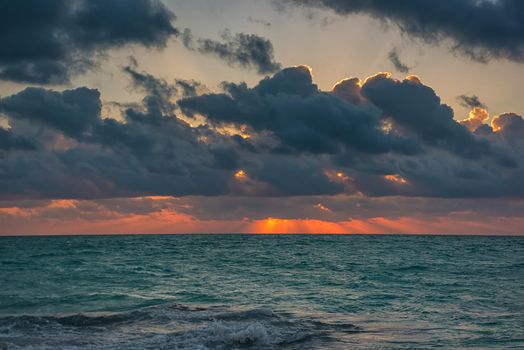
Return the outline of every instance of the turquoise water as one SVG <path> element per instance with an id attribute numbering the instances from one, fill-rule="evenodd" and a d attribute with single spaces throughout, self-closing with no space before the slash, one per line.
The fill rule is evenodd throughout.
<path id="1" fill-rule="evenodd" d="M 174 235 L 170 236 L 109 236 L 0 238 L 0 349 L 431 349 L 436 348 L 453 349 L 524 349 L 524 238 L 509 237 L 383 236 L 322 236 Z"/>

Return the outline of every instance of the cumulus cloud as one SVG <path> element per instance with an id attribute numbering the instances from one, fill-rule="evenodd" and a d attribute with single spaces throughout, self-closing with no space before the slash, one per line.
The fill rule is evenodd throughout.
<path id="1" fill-rule="evenodd" d="M 229 31 L 225 31 L 222 36 L 222 41 L 219 41 L 206 38 L 201 38 L 195 39 L 192 33 L 189 29 L 185 29 L 182 35 L 182 42 L 188 49 L 199 51 L 200 53 L 213 55 L 221 59 L 231 66 L 238 66 L 251 69 L 255 69 L 259 74 L 273 73 L 281 68 L 280 63 L 276 62 L 274 58 L 274 49 L 271 41 L 263 37 L 253 34 L 239 33 L 232 35 Z"/>
<path id="2" fill-rule="evenodd" d="M 83 87 L 75 89 L 59 92 L 37 88 L 27 88 L 17 94 L 1 99 L 0 100 L 0 111 L 6 115 L 12 120 L 25 119 L 30 120 L 35 123 L 49 126 L 55 128 L 60 131 L 69 136 L 78 136 L 93 124 L 99 116 L 101 108 L 100 96 L 99 91 Z"/>
<path id="3" fill-rule="evenodd" d="M 461 124 L 467 127 L 471 132 L 475 132 L 478 128 L 484 125 L 489 119 L 489 113 L 484 109 L 480 107 L 474 107 L 469 113 L 468 118 L 461 121 Z"/>
<path id="4" fill-rule="evenodd" d="M 486 141 L 475 137 L 464 127 L 455 121 L 453 110 L 447 105 L 443 104 L 433 89 L 421 83 L 419 79 L 407 79 L 400 81 L 393 79 L 387 74 L 379 74 L 367 79 L 362 88 L 362 94 L 370 101 L 377 106 L 398 125 L 402 131 L 414 133 L 426 143 L 447 149 L 462 156 L 469 157 L 480 157 L 490 152 L 490 146 Z"/>
<path id="5" fill-rule="evenodd" d="M 7 130 L 3 128 L 0 128 L 0 151 L 7 151 L 16 149 L 29 150 L 35 149 L 35 145 L 28 139 L 24 137 L 14 135 L 11 130 Z"/>
<path id="6" fill-rule="evenodd" d="M 501 133 L 499 134 L 509 137 L 524 138 L 524 119 L 520 116 L 514 113 L 506 113 L 498 116 L 494 117 L 491 123 L 492 129 Z"/>
<path id="7" fill-rule="evenodd" d="M 300 153 L 304 152 L 333 154 L 341 151 L 344 146 L 365 153 L 383 153 L 391 151 L 402 153 L 416 153 L 418 146 L 399 136 L 382 132 L 379 123 L 380 115 L 378 110 L 366 105 L 359 106 L 347 102 L 330 93 L 324 93 L 313 83 L 309 68 L 304 66 L 283 69 L 272 77 L 263 79 L 252 89 L 243 84 L 224 83 L 224 94 L 207 94 L 179 101 L 179 106 L 188 114 L 198 113 L 206 116 L 211 122 L 221 124 L 235 123 L 248 125 L 258 132 L 270 131 L 279 143 L 274 147 L 274 152 Z"/>
<path id="8" fill-rule="evenodd" d="M 419 38 L 430 44 L 439 43 L 446 39 L 452 40 L 451 49 L 475 60 L 485 62 L 491 59 L 506 59 L 518 62 L 524 62 L 524 3 L 519 0 L 502 0 L 492 1 L 456 0 L 427 1 L 407 0 L 400 1 L 378 0 L 369 1 L 364 0 L 277 0 L 277 3 L 330 9 L 339 15 L 366 14 L 396 26 L 405 34 L 415 38 Z"/>
<path id="9" fill-rule="evenodd" d="M 81 0 L 77 1 L 57 0 L 43 2 L 38 0 L 26 1 L 1 1 L 0 9 L 0 79 L 5 80 L 42 84 L 56 84 L 67 83 L 72 74 L 82 72 L 96 65 L 96 61 L 91 58 L 108 49 L 120 47 L 130 44 L 142 45 L 148 47 L 163 47 L 170 36 L 175 35 L 179 32 L 171 23 L 175 16 L 158 0 Z"/>
<path id="10" fill-rule="evenodd" d="M 490 127 L 483 118 L 475 133 L 455 120 L 451 108 L 441 102 L 435 91 L 415 77 L 397 80 L 386 74 L 379 74 L 362 81 L 356 78 L 343 79 L 330 91 L 322 91 L 313 81 L 310 68 L 303 66 L 285 68 L 251 87 L 244 83 L 223 83 L 222 91 L 212 92 L 182 87 L 179 81 L 169 82 L 139 70 L 133 63 L 124 68 L 132 87 L 144 95 L 141 103 L 122 106 L 121 120 L 102 116 L 100 92 L 86 88 L 57 91 L 40 88 L 28 88 L 0 100 L 0 112 L 8 118 L 8 128 L 0 130 L 0 199 L 101 198 L 147 196 L 211 196 L 262 197 L 329 196 L 344 195 L 377 197 L 388 196 L 474 198 L 481 197 L 524 196 L 520 182 L 523 175 L 521 164 L 524 160 L 524 121 L 517 114 L 504 114 L 494 118 Z M 337 204 L 323 199 L 324 215 L 337 211 Z"/>

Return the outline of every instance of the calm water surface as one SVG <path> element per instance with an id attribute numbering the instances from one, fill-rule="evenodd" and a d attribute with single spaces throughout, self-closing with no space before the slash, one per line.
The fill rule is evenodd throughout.
<path id="1" fill-rule="evenodd" d="M 434 349 L 524 349 L 524 238 L 512 237 L 380 236 L 318 236 L 175 235 L 171 236 L 109 236 L 0 238 L 0 349 Z"/>

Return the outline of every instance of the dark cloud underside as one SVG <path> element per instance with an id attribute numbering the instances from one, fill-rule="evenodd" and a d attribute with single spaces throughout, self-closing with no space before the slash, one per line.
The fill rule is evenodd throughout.
<path id="1" fill-rule="evenodd" d="M 331 91 L 323 91 L 313 82 L 311 72 L 304 66 L 286 68 L 250 87 L 245 84 L 224 83 L 220 93 L 203 93 L 199 83 L 184 81 L 167 82 L 139 70 L 133 63 L 123 69 L 131 79 L 132 87 L 144 93 L 142 104 L 123 106 L 123 121 L 101 115 L 101 100 L 99 91 L 83 87 L 59 92 L 40 88 L 27 88 L 16 94 L 0 99 L 0 113 L 8 118 L 9 129 L 0 129 L 0 199 L 41 198 L 98 198 L 155 195 L 185 196 L 190 195 L 260 197 L 342 195 L 448 197 L 523 197 L 521 183 L 524 158 L 524 120 L 516 114 L 505 114 L 495 118 L 490 126 L 483 124 L 474 133 L 455 120 L 451 108 L 441 102 L 434 90 L 413 76 L 401 81 L 380 73 L 362 83 L 353 78 L 340 81 Z M 205 121 L 193 126 L 186 121 L 192 118 Z"/>

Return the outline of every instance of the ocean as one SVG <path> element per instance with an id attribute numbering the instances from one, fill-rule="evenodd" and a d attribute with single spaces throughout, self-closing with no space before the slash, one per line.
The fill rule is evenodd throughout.
<path id="1" fill-rule="evenodd" d="M 143 235 L 127 236 L 0 237 L 0 349 L 436 349 L 524 349 L 524 238 L 517 237 L 328 235 Z"/>

